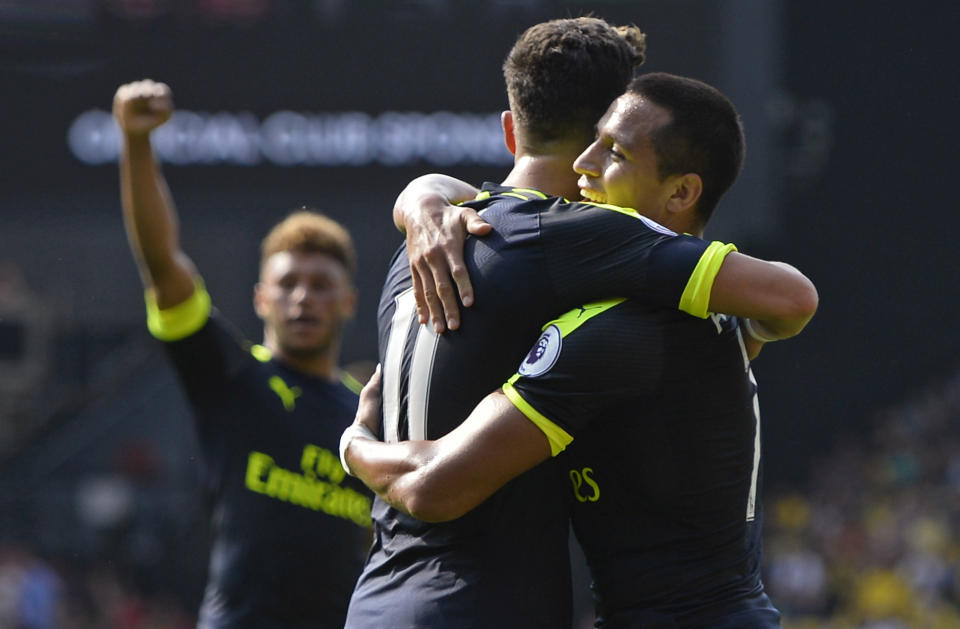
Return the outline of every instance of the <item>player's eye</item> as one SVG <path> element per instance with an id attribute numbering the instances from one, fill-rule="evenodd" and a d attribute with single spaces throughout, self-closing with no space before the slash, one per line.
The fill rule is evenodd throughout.
<path id="1" fill-rule="evenodd" d="M 296 279 L 292 277 L 283 277 L 276 283 L 280 288 L 286 291 L 291 291 L 296 287 L 297 283 Z"/>
<path id="2" fill-rule="evenodd" d="M 614 159 L 618 161 L 626 159 L 625 155 L 618 150 L 612 145 L 609 150 Z"/>

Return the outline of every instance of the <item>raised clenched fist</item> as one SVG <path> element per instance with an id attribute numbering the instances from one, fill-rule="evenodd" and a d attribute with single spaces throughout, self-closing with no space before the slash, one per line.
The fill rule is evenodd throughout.
<path id="1" fill-rule="evenodd" d="M 167 121 L 173 112 L 172 90 L 165 84 L 147 79 L 126 84 L 119 87 L 115 93 L 113 105 L 113 114 L 122 131 L 130 135 L 146 134 Z"/>

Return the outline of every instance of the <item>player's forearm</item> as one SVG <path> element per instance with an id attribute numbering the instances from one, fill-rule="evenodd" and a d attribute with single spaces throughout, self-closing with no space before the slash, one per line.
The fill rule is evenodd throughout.
<path id="1" fill-rule="evenodd" d="M 379 415 L 379 370 L 361 393 L 356 422 L 343 433 L 340 444 L 341 457 L 345 470 L 359 478 L 383 500 L 395 508 L 424 521 L 435 522 L 453 520 L 472 510 L 509 481 L 551 456 L 551 446 L 545 434 L 533 423 L 499 390 L 485 397 L 465 421 L 437 441 L 403 441 L 396 443 L 383 443 L 373 438 L 380 426 L 370 421 Z"/>
<path id="2" fill-rule="evenodd" d="M 124 150 L 120 165 L 122 205 L 127 236 L 136 259 L 145 285 L 157 288 L 159 306 L 164 307 L 175 304 L 188 296 L 192 290 L 192 264 L 180 250 L 177 219 L 171 195 L 152 153 L 148 134 L 125 135 Z"/>
<path id="3" fill-rule="evenodd" d="M 813 283 L 795 268 L 783 262 L 770 262 L 731 252 L 726 258 L 717 275 L 712 289 L 709 309 L 714 312 L 721 312 L 758 322 L 758 329 L 765 330 L 764 337 L 773 340 L 788 338 L 799 333 L 815 314 L 818 306 L 818 294 Z"/>
<path id="4" fill-rule="evenodd" d="M 408 221 L 415 220 L 422 222 L 421 214 L 431 215 L 443 213 L 445 207 L 472 199 L 476 196 L 478 189 L 467 183 L 449 176 L 434 173 L 422 176 L 412 180 L 400 194 L 396 200 L 393 212 L 394 223 L 401 232 L 406 232 Z"/>
<path id="5" fill-rule="evenodd" d="M 407 441 L 388 443 L 353 437 L 345 451 L 345 458 L 351 473 L 358 477 L 387 504 L 422 521 L 441 522 L 458 518 L 475 508 L 509 480 L 549 456 L 549 449 L 535 448 L 534 458 L 526 458 L 527 449 L 522 442 L 517 444 L 518 456 L 514 457 L 507 446 L 497 439 L 489 439 L 473 428 L 485 421 L 472 417 L 451 433 L 436 441 Z M 543 437 L 538 432 L 536 447 Z"/>
<path id="6" fill-rule="evenodd" d="M 121 189 L 125 222 L 131 246 L 151 277 L 163 271 L 165 266 L 169 265 L 178 246 L 177 224 L 172 202 L 165 181 L 153 156 L 148 134 L 125 136 L 124 151 L 121 161 Z"/>
<path id="7" fill-rule="evenodd" d="M 435 482 L 436 473 L 429 470 L 435 458 L 437 447 L 434 441 L 407 441 L 396 443 L 385 443 L 368 439 L 353 438 L 346 449 L 345 456 L 351 472 L 388 504 L 394 508 L 424 521 L 436 522 L 454 519 L 461 512 L 449 510 L 451 505 L 436 492 L 440 483 Z"/>

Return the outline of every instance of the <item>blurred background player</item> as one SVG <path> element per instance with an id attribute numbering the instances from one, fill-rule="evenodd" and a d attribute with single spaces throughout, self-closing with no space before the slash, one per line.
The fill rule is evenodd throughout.
<path id="1" fill-rule="evenodd" d="M 370 498 L 366 489 L 346 476 L 335 453 L 337 440 L 356 410 L 358 383 L 338 368 L 342 326 L 355 312 L 355 252 L 348 232 L 336 222 L 315 212 L 298 211 L 274 227 L 262 242 L 260 277 L 254 291 L 254 307 L 263 324 L 263 345 L 249 345 L 217 313 L 191 260 L 180 250 L 176 212 L 167 186 L 153 155 L 150 134 L 173 113 L 172 93 L 167 85 L 146 80 L 121 86 L 115 94 L 113 112 L 122 132 L 121 182 L 125 229 L 146 290 L 149 329 L 166 347 L 193 409 L 202 453 L 202 479 L 212 505 L 214 536 L 207 585 L 197 624 L 203 628 L 252 627 L 262 628 L 341 627 L 368 538 Z"/>
<path id="2" fill-rule="evenodd" d="M 818 302 L 815 288 L 808 282 L 798 284 L 795 310 L 780 319 L 745 323 L 717 314 L 704 320 L 632 300 L 614 299 L 587 304 L 551 321 L 504 389 L 488 396 L 459 428 L 438 441 L 387 445 L 357 439 L 345 453 L 351 469 L 400 510 L 410 506 L 439 517 L 454 516 L 473 507 L 514 475 L 569 447 L 556 482 L 571 490 L 573 524 L 593 575 L 599 627 L 770 628 L 779 626 L 779 614 L 766 597 L 760 577 L 762 511 L 757 497 L 760 483 L 760 411 L 745 341 L 763 342 L 798 333 L 812 317 Z M 700 236 L 718 201 L 740 172 L 744 150 L 742 130 L 734 107 L 721 93 L 700 81 L 659 73 L 639 77 L 599 122 L 597 138 L 575 162 L 584 198 L 638 207 L 674 231 Z M 374 383 L 362 398 L 359 418 L 375 433 L 380 423 Z"/>

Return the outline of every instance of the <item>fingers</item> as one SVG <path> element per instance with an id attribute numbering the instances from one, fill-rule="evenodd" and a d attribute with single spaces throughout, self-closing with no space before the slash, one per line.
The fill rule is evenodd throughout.
<path id="1" fill-rule="evenodd" d="M 424 295 L 424 289 L 418 272 L 415 266 L 411 263 L 410 269 L 418 319 L 418 324 L 426 324 L 429 320 L 429 313 Z"/>
<path id="2" fill-rule="evenodd" d="M 447 329 L 456 329 L 459 325 L 459 307 L 455 285 L 451 280 L 452 271 L 447 262 L 447 251 L 438 247 L 418 256 L 410 266 L 416 283 L 420 288 L 419 292 L 415 289 L 419 313 L 425 311 L 438 334 L 442 333 Z M 421 323 L 425 322 L 421 317 Z"/>
<path id="3" fill-rule="evenodd" d="M 362 390 L 355 421 L 365 426 L 375 435 L 379 435 L 380 427 L 381 368 L 378 363 L 376 370 Z"/>
<path id="4" fill-rule="evenodd" d="M 446 272 L 445 260 L 442 264 L 437 259 L 443 260 L 442 254 L 435 250 L 425 254 L 416 255 L 407 250 L 410 257 L 410 267 L 419 323 L 426 324 L 432 320 L 435 332 L 442 335 L 446 328 L 446 319 L 444 315 L 444 304 L 440 298 L 436 276 L 438 273 L 442 278 Z M 450 291 L 449 286 L 445 290 Z"/>
<path id="5" fill-rule="evenodd" d="M 748 336 L 744 336 L 744 346 L 749 360 L 751 361 L 757 357 L 765 345 L 765 343 L 756 340 Z"/>
<path id="6" fill-rule="evenodd" d="M 463 208 L 462 220 L 468 233 L 475 236 L 482 236 L 486 235 L 492 230 L 492 226 L 483 219 L 475 210 L 468 208 Z"/>
<path id="7" fill-rule="evenodd" d="M 115 117 L 122 130 L 127 133 L 139 134 L 146 133 L 167 121 L 173 112 L 172 90 L 166 84 L 149 80 L 143 80 L 126 84 L 119 87 L 114 95 L 113 112 Z"/>
<path id="8" fill-rule="evenodd" d="M 459 328 L 459 307 L 457 297 L 457 293 L 454 289 L 454 284 L 450 280 L 452 271 L 447 265 L 447 260 L 441 264 L 432 265 L 431 270 L 434 274 L 434 284 L 436 288 L 437 301 L 441 304 L 434 321 L 445 321 L 448 329 L 453 330 Z M 431 316 L 435 311 L 431 309 Z"/>
<path id="9" fill-rule="evenodd" d="M 378 363 L 373 374 L 371 376 L 367 383 L 363 388 L 361 392 L 361 398 L 369 399 L 372 397 L 379 398 L 381 385 L 381 365 Z"/>
<path id="10" fill-rule="evenodd" d="M 425 308 L 428 314 L 428 320 L 432 322 L 437 335 L 443 333 L 446 327 L 445 323 L 446 321 L 444 314 L 444 305 L 439 296 L 432 268 L 428 265 L 424 264 L 417 268 L 417 273 L 419 277 L 422 288 L 422 294 L 423 304 L 418 304 L 418 311 Z"/>
<path id="11" fill-rule="evenodd" d="M 464 243 L 469 233 L 484 234 L 493 229 L 473 209 L 444 205 L 440 208 L 421 208 L 420 220 L 406 220 L 407 251 L 420 324 L 432 321 L 435 330 L 439 335 L 447 329 L 458 330 L 460 323 L 460 303 L 468 307 L 474 303 L 474 293 L 463 255 Z"/>
<path id="12" fill-rule="evenodd" d="M 114 104 L 125 106 L 137 105 L 144 109 L 160 112 L 168 110 L 172 107 L 172 91 L 166 83 L 157 82 L 147 79 L 126 84 L 119 87 L 114 98 Z"/>
<path id="13" fill-rule="evenodd" d="M 358 420 L 366 424 L 370 415 L 379 415 L 380 397 L 380 367 L 379 363 L 377 368 L 367 383 L 361 390 L 357 414 Z"/>
<path id="14" fill-rule="evenodd" d="M 460 295 L 460 299 L 465 307 L 470 307 L 474 301 L 474 294 L 470 277 L 462 257 L 449 260 L 450 268 L 450 272 L 456 287 L 456 292 Z M 456 329 L 452 324 L 450 329 Z"/>
<path id="15" fill-rule="evenodd" d="M 454 245 L 448 248 L 447 254 L 449 269 L 461 301 L 465 307 L 470 307 L 474 301 L 474 295 L 471 281 L 464 260 L 463 253 L 465 236 Z M 492 226 L 483 219 L 475 210 L 468 208 L 461 208 L 460 221 L 467 233 L 477 236 L 485 235 L 492 230 Z M 450 329 L 455 329 L 452 325 Z"/>

